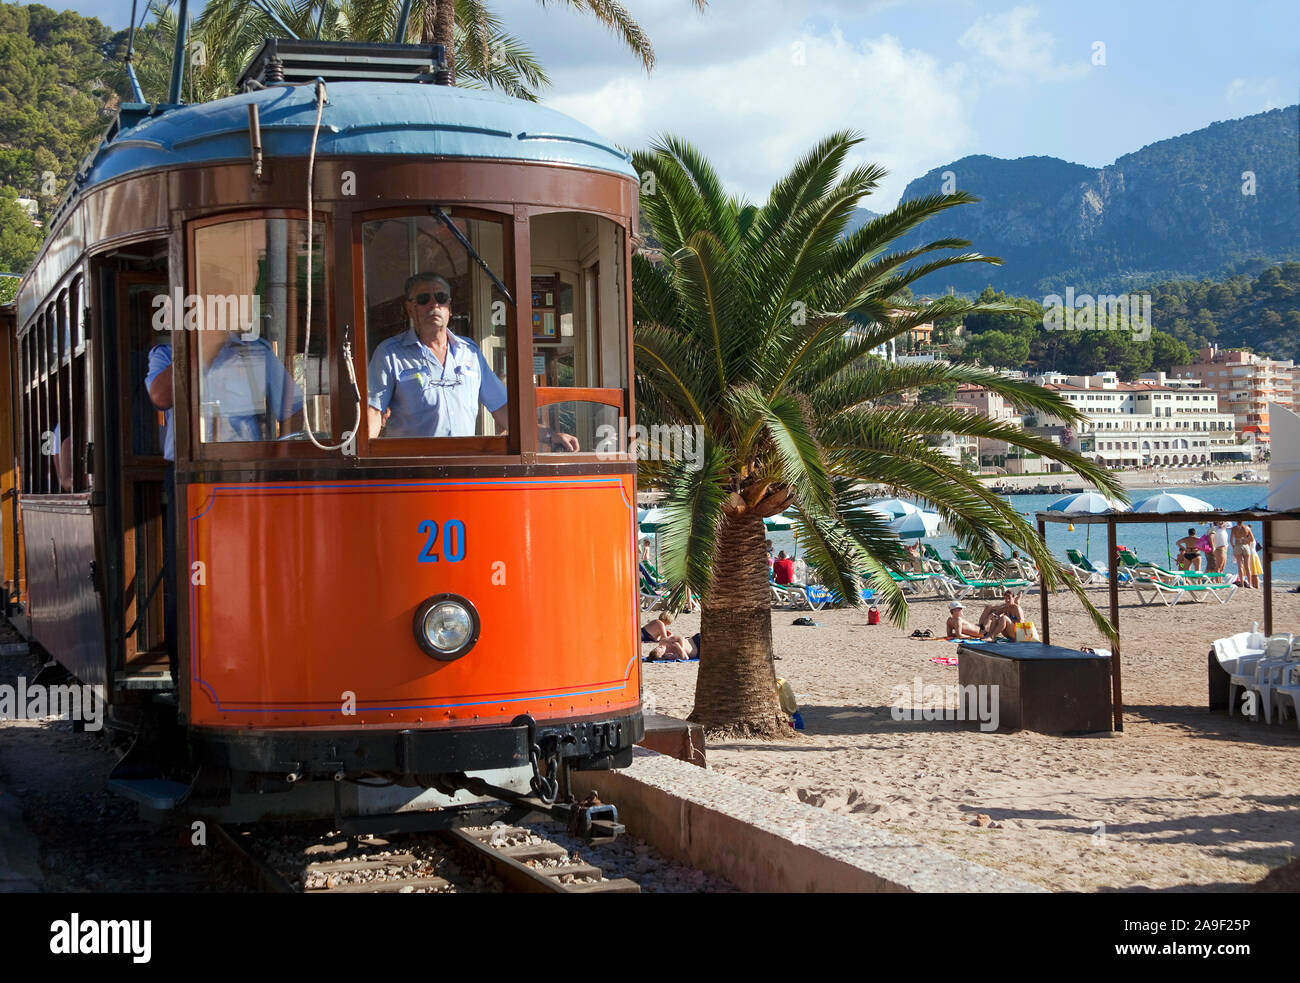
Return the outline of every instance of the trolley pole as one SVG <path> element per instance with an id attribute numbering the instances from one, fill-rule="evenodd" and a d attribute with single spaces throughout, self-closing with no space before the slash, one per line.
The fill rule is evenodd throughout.
<path id="1" fill-rule="evenodd" d="M 175 46 L 174 50 L 169 95 L 169 103 L 175 105 L 180 104 L 182 91 L 189 31 L 188 10 L 189 0 L 179 0 Z"/>

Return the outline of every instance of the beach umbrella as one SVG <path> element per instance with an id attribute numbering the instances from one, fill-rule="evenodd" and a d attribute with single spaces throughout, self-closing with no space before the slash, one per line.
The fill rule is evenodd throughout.
<path id="1" fill-rule="evenodd" d="M 1189 495 L 1162 492 L 1141 501 L 1134 506 L 1134 513 L 1166 514 L 1176 512 L 1195 512 L 1214 511 L 1214 505 Z M 1167 565 L 1173 566 L 1169 527 L 1166 522 Z"/>
<path id="2" fill-rule="evenodd" d="M 908 538 L 917 539 L 934 535 L 938 532 L 942 519 L 937 513 L 917 511 L 897 518 L 887 527 L 900 538 Z"/>
<path id="3" fill-rule="evenodd" d="M 782 531 L 789 530 L 795 527 L 796 523 L 794 519 L 782 514 L 780 515 L 765 517 L 763 520 L 765 527 L 769 530 L 775 530 Z"/>
<path id="4" fill-rule="evenodd" d="M 656 507 L 652 507 L 642 511 L 639 516 L 638 523 L 640 532 L 657 534 L 662 526 L 666 523 L 667 516 L 663 509 Z"/>
<path id="5" fill-rule="evenodd" d="M 1096 492 L 1085 492 L 1068 495 L 1053 502 L 1047 506 L 1046 511 L 1053 512 L 1060 512 L 1067 515 L 1100 514 L 1112 511 L 1126 511 L 1128 507 L 1121 503 L 1115 502 Z"/>
<path id="6" fill-rule="evenodd" d="M 638 522 L 639 532 L 643 534 L 654 534 L 654 547 L 655 565 L 658 566 L 659 554 L 659 532 L 664 527 L 667 518 L 664 510 L 657 507 L 652 507 L 641 511 Z"/>
<path id="7" fill-rule="evenodd" d="M 894 518 L 917 513 L 922 511 L 916 504 L 897 498 L 868 503 L 868 507 L 875 511 L 887 514 Z"/>
<path id="8" fill-rule="evenodd" d="M 1162 492 L 1141 501 L 1132 507 L 1135 513 L 1151 513 L 1162 514 L 1174 512 L 1197 512 L 1214 511 L 1215 507 L 1209 503 L 1197 498 L 1187 495 L 1172 493 Z"/>
<path id="9" fill-rule="evenodd" d="M 1046 511 L 1057 512 L 1068 515 L 1102 514 L 1114 511 L 1126 511 L 1127 507 L 1123 503 L 1115 502 L 1095 492 L 1084 492 L 1068 495 L 1055 501 L 1048 506 Z M 1085 556 L 1090 555 L 1090 541 L 1091 523 L 1087 528 L 1085 547 Z M 1069 528 L 1073 531 L 1073 524 Z"/>

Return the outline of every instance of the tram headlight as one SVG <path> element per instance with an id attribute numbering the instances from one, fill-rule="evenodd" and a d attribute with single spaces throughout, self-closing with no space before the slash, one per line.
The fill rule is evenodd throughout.
<path id="1" fill-rule="evenodd" d="M 470 601 L 456 594 L 444 593 L 429 598 L 416 609 L 413 626 L 416 641 L 425 653 L 439 660 L 450 661 L 465 655 L 476 643 L 480 630 L 479 615 Z"/>

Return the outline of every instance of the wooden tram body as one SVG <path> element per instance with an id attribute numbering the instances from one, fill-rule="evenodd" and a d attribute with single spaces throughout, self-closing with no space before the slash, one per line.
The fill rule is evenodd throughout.
<path id="1" fill-rule="evenodd" d="M 352 81 L 328 78 L 317 130 L 318 87 L 285 83 L 194 106 L 129 107 L 81 172 L 18 296 L 15 381 L 26 583 L 22 597 L 32 637 L 80 681 L 100 686 L 114 716 L 142 719 L 140 739 L 111 784 L 153 810 L 177 807 L 230 820 L 387 812 L 475 803 L 459 777 L 484 774 L 498 787 L 527 791 L 531 752 L 577 770 L 621 765 L 642 733 L 637 632 L 635 461 L 599 440 L 633 411 L 630 266 L 638 183 L 625 155 L 576 121 L 531 103 L 420 81 Z M 509 425 L 502 434 L 483 410 L 474 437 L 370 437 L 366 420 L 370 360 L 380 342 L 405 330 L 401 285 L 409 274 L 432 269 L 452 283 L 454 331 L 475 341 L 508 390 Z M 225 439 L 221 415 L 235 403 L 208 375 L 250 335 L 279 390 L 266 382 L 254 439 Z M 431 656 L 412 621 L 428 599 L 449 594 L 474 612 L 476 641 L 458 658 Z M 162 340 L 172 343 L 175 466 L 162 457 L 162 418 L 144 386 L 150 352 Z M 165 581 L 165 485 L 174 466 L 176 575 Z M 174 591 L 179 629 L 176 686 L 168 669 L 164 625 L 166 591 Z M 201 321 L 246 294 L 256 299 L 237 333 Z M 574 431 L 580 451 L 559 453 L 545 439 L 553 431 Z M 307 233 L 308 157 L 315 139 L 311 234 Z M 302 430 L 276 416 L 296 407 Z"/>

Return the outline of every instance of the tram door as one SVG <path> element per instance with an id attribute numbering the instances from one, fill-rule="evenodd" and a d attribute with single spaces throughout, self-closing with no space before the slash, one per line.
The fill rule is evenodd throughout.
<path id="1" fill-rule="evenodd" d="M 154 676 L 159 684 L 169 677 L 164 625 L 164 596 L 173 586 L 162 582 L 164 546 L 163 485 L 170 463 L 163 455 L 164 415 L 151 403 L 145 383 L 151 349 L 161 343 L 170 343 L 170 333 L 156 331 L 154 297 L 169 293 L 167 272 L 121 272 L 117 278 L 117 343 L 119 445 L 121 452 L 122 595 L 118 600 L 126 633 L 124 656 L 127 682 L 144 683 Z"/>
<path id="2" fill-rule="evenodd" d="M 15 340 L 17 329 L 13 307 L 0 311 L 0 555 L 3 559 L 3 568 L 0 574 L 3 583 L 0 609 L 8 616 L 12 602 L 23 599 L 25 580 L 22 564 L 21 528 L 17 492 L 19 485 L 14 437 L 20 426 L 17 410 L 18 401 L 14 397 L 18 385 L 14 362 Z"/>

